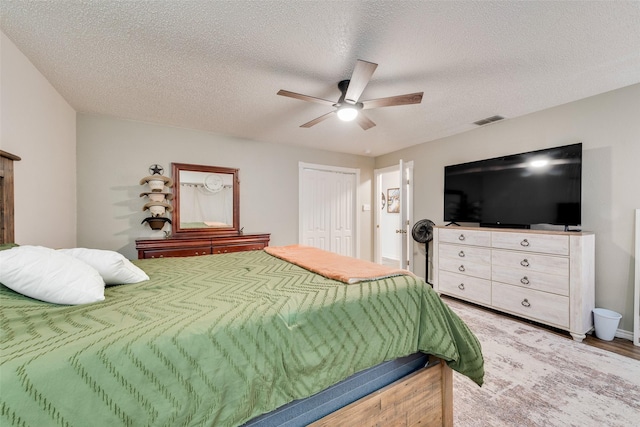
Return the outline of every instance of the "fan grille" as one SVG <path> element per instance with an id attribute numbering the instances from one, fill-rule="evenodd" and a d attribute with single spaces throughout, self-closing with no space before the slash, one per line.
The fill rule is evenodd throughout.
<path id="1" fill-rule="evenodd" d="M 427 219 L 423 219 L 415 223 L 412 232 L 412 236 L 415 241 L 421 243 L 425 243 L 431 241 L 433 238 L 433 226 L 435 225 L 432 221 Z"/>

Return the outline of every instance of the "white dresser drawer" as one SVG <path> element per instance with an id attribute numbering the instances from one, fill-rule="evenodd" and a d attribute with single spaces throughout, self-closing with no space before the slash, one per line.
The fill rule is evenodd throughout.
<path id="1" fill-rule="evenodd" d="M 512 232 L 498 232 L 494 231 L 491 234 L 492 247 L 506 249 L 520 250 L 558 255 L 569 255 L 569 237 L 565 235 L 543 234 Z"/>
<path id="2" fill-rule="evenodd" d="M 592 311 L 595 306 L 594 273 L 595 235 L 587 232 L 575 233 L 553 231 L 495 228 L 451 227 L 439 226 L 434 228 L 434 289 L 439 292 L 505 312 L 569 331 L 576 341 L 580 342 L 593 327 Z"/>
<path id="3" fill-rule="evenodd" d="M 453 243 L 465 245 L 482 246 L 491 246 L 491 233 L 486 231 L 462 229 L 450 228 L 439 230 L 439 242 Z"/>
<path id="4" fill-rule="evenodd" d="M 492 265 L 492 281 L 499 282 L 517 286 L 527 289 L 532 289 L 567 296 L 569 295 L 569 277 L 560 275 L 549 274 L 536 271 L 527 271 L 524 269 L 511 268 L 497 265 Z"/>
<path id="5" fill-rule="evenodd" d="M 441 258 L 439 261 L 439 268 L 442 270 L 485 279 L 491 279 L 491 264 L 485 263 L 479 263 L 469 262 L 463 259 Z"/>
<path id="6" fill-rule="evenodd" d="M 439 290 L 443 293 L 459 297 L 463 299 L 486 305 L 491 304 L 491 282 L 488 280 L 466 276 L 455 273 L 440 271 L 439 276 Z"/>
<path id="7" fill-rule="evenodd" d="M 569 328 L 569 298 L 564 296 L 556 295 L 534 290 L 524 289 L 519 287 L 493 282 L 491 291 L 492 299 L 492 306 L 498 309 L 555 326 L 562 328 Z"/>
<path id="8" fill-rule="evenodd" d="M 559 275 L 569 277 L 569 259 L 564 257 L 540 255 L 528 253 L 499 250 L 493 250 L 491 256 L 491 261 L 494 266 L 503 266 L 516 269 L 522 269 L 523 272 L 533 271 Z"/>
<path id="9" fill-rule="evenodd" d="M 461 261 L 479 263 L 487 264 L 491 263 L 491 250 L 487 248 L 483 248 L 448 244 L 441 244 L 439 247 L 439 256 L 442 258 L 449 258 Z"/>

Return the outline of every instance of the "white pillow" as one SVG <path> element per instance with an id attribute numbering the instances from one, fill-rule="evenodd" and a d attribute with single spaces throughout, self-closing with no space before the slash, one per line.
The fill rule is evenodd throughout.
<path id="1" fill-rule="evenodd" d="M 0 251 L 0 283 L 24 295 L 47 302 L 70 305 L 91 303 L 104 300 L 104 281 L 96 269 L 73 257 L 49 248 L 34 246 L 20 246 L 7 250 Z"/>
<path id="2" fill-rule="evenodd" d="M 121 254 L 117 252 L 106 250 L 79 248 L 71 249 L 59 249 L 58 251 L 74 257 L 81 260 L 96 269 L 100 274 L 107 285 L 124 284 L 128 284 L 137 283 L 149 279 L 148 275 L 138 267 L 133 264 Z"/>

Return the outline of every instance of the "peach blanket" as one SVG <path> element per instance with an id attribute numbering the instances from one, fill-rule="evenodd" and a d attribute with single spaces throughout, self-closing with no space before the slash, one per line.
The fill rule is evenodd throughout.
<path id="1" fill-rule="evenodd" d="M 348 284 L 352 284 L 364 281 L 368 281 L 402 275 L 416 276 L 407 270 L 389 267 L 367 261 L 341 255 L 316 248 L 302 245 L 290 245 L 275 247 L 265 247 L 265 251 L 274 256 L 331 279 L 337 280 Z"/>

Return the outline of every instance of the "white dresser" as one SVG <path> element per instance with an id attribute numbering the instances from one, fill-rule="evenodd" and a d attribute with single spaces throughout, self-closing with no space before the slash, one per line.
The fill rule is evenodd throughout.
<path id="1" fill-rule="evenodd" d="M 594 268 L 595 234 L 586 232 L 565 232 L 459 227 L 435 227 L 433 243 L 434 289 L 439 293 L 452 296 L 568 331 L 576 341 L 582 341 L 593 326 L 592 311 L 595 306 Z"/>

